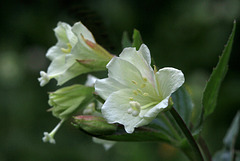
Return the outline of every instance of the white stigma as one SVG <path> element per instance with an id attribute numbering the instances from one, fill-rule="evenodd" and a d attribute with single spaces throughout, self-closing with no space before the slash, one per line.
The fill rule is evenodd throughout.
<path id="1" fill-rule="evenodd" d="M 42 86 L 46 85 L 49 81 L 50 79 L 46 72 L 42 71 L 40 71 L 40 76 L 42 77 L 38 78 L 39 83 L 40 81 L 40 86 Z"/>
<path id="2" fill-rule="evenodd" d="M 43 142 L 48 142 L 52 144 L 55 144 L 56 142 L 54 138 L 55 133 L 56 133 L 64 121 L 65 120 L 61 120 L 57 125 L 50 133 L 46 132 L 42 133 L 44 134 L 44 137 L 42 139 Z"/>
<path id="3" fill-rule="evenodd" d="M 141 108 L 141 106 L 139 102 L 135 101 L 131 101 L 129 102 L 130 106 L 130 107 L 127 112 L 129 113 L 127 114 L 132 114 L 132 116 L 136 116 L 135 117 L 139 115 Z"/>

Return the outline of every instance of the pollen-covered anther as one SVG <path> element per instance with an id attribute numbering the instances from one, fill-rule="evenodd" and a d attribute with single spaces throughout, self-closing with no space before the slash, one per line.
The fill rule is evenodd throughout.
<path id="1" fill-rule="evenodd" d="M 146 82 L 147 82 L 147 78 L 143 77 L 143 81 Z"/>
<path id="2" fill-rule="evenodd" d="M 130 106 L 130 107 L 127 112 L 128 114 L 132 114 L 132 116 L 138 116 L 140 112 L 141 108 L 141 106 L 139 102 L 135 101 L 131 101 L 129 102 Z"/>
<path id="3" fill-rule="evenodd" d="M 137 92 L 141 94 L 143 94 L 142 90 L 138 89 L 137 88 Z"/>
<path id="4" fill-rule="evenodd" d="M 133 90 L 133 94 L 136 95 L 138 95 L 138 92 L 135 90 Z"/>
<path id="5" fill-rule="evenodd" d="M 71 44 L 69 43 L 67 43 L 67 47 L 69 48 L 61 48 L 61 51 L 65 53 L 70 53 L 72 48 Z"/>
<path id="6" fill-rule="evenodd" d="M 133 101 L 133 97 L 129 97 L 129 100 Z"/>
<path id="7" fill-rule="evenodd" d="M 133 80 L 132 81 L 133 84 L 137 85 L 137 82 Z"/>
<path id="8" fill-rule="evenodd" d="M 146 86 L 145 82 L 144 84 L 141 85 L 141 88 L 147 87 Z"/>
<path id="9" fill-rule="evenodd" d="M 143 93 L 143 96 L 149 96 L 149 94 L 147 93 Z"/>

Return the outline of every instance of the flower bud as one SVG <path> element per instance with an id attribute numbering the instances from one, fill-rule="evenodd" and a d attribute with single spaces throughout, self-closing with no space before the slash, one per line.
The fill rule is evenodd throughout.
<path id="1" fill-rule="evenodd" d="M 66 87 L 57 90 L 57 91 L 49 93 L 49 105 L 53 107 L 48 111 L 52 111 L 53 115 L 58 118 L 62 120 L 65 120 L 72 116 L 74 112 L 75 112 L 85 105 L 85 104 L 89 102 L 93 96 L 92 94 L 94 91 L 95 90 L 91 87 L 87 87 L 82 85 L 74 85 Z"/>
<path id="2" fill-rule="evenodd" d="M 108 122 L 102 117 L 87 115 L 82 115 L 74 117 L 74 122 L 73 124 L 74 126 L 83 130 L 90 134 L 95 136 L 102 135 L 110 134 L 116 131 L 117 127 L 117 125 L 113 124 L 106 123 Z"/>

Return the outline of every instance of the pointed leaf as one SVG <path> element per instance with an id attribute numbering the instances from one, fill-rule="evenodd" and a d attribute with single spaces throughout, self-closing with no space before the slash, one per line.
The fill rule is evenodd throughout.
<path id="1" fill-rule="evenodd" d="M 214 161 L 234 161 L 232 160 L 238 161 L 239 159 L 239 155 L 238 151 L 236 151 L 235 147 L 235 143 L 237 139 L 238 134 L 240 125 L 240 110 L 235 117 L 223 141 L 224 145 L 223 149 L 219 151 L 214 155 L 213 160 Z M 235 160 L 234 158 L 235 156 Z"/>
<path id="2" fill-rule="evenodd" d="M 240 122 L 240 110 L 235 117 L 231 125 L 231 126 L 228 131 L 224 139 L 224 141 L 223 141 L 225 146 L 230 149 L 230 148 L 234 148 L 235 142 L 237 138 L 239 132 Z"/>
<path id="3" fill-rule="evenodd" d="M 207 84 L 204 91 L 203 96 L 202 102 L 204 109 L 204 119 L 214 111 L 216 105 L 218 92 L 225 75 L 227 72 L 228 67 L 228 63 L 232 47 L 234 37 L 235 33 L 236 26 L 236 22 L 234 20 L 233 28 L 232 32 L 220 58 L 218 63 L 216 67 L 213 71 Z"/>
<path id="4" fill-rule="evenodd" d="M 143 43 L 140 33 L 137 29 L 134 29 L 133 36 L 133 40 L 132 47 L 136 47 L 136 49 L 137 51 L 140 47 L 142 43 L 143 45 Z"/>

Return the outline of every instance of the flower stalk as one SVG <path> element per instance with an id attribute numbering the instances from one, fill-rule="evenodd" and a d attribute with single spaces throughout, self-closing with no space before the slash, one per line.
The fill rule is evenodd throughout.
<path id="1" fill-rule="evenodd" d="M 177 123 L 178 125 L 181 129 L 188 141 L 188 142 L 192 148 L 193 151 L 195 155 L 195 157 L 197 160 L 198 161 L 204 161 L 203 157 L 199 148 L 194 138 L 189 130 L 181 117 L 178 113 L 174 108 L 173 106 L 170 110 L 170 112 L 173 117 Z"/>

